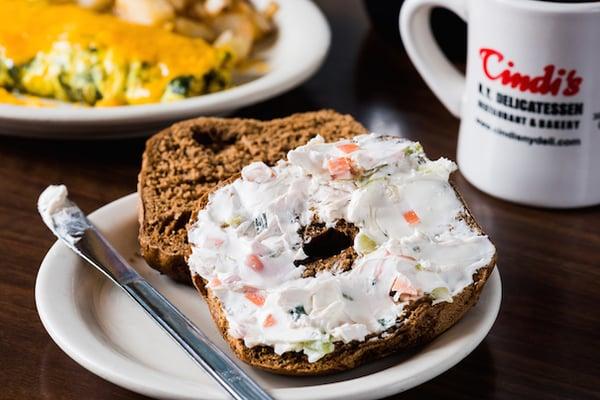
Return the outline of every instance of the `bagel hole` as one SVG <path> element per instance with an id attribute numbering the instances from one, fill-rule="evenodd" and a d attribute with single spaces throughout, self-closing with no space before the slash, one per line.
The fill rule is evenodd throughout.
<path id="1" fill-rule="evenodd" d="M 317 236 L 316 236 L 304 244 L 303 249 L 305 253 L 309 258 L 316 259 L 324 259 L 339 254 L 344 250 L 353 245 L 353 237 L 342 231 L 333 228 L 329 228 Z"/>
<path id="2" fill-rule="evenodd" d="M 304 265 L 305 269 L 302 276 L 307 277 L 315 276 L 317 272 L 325 270 L 338 271 L 346 271 L 350 269 L 357 255 L 353 247 L 354 238 L 358 231 L 358 229 L 354 224 L 343 221 L 338 221 L 334 227 L 326 227 L 324 223 L 313 221 L 311 224 L 303 228 L 301 234 L 304 239 L 303 249 L 308 258 L 302 260 L 298 260 L 294 262 L 296 266 Z"/>

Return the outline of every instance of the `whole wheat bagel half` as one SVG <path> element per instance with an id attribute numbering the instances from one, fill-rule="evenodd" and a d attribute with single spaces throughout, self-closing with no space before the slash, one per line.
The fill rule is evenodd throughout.
<path id="1" fill-rule="evenodd" d="M 417 285 L 406 292 L 413 295 L 404 298 L 396 296 L 396 292 L 392 291 L 384 296 L 392 296 L 394 303 L 402 302 L 402 310 L 396 317 L 392 324 L 375 331 L 371 330 L 359 340 L 333 340 L 333 350 L 311 361 L 307 353 L 300 350 L 277 352 L 273 345 L 252 341 L 252 345 L 247 345 L 247 337 L 237 327 L 239 321 L 235 319 L 234 310 L 255 307 L 256 321 L 249 324 L 260 324 L 269 328 L 277 322 L 270 313 L 266 322 L 261 322 L 261 307 L 269 305 L 271 290 L 278 291 L 278 287 L 261 288 L 261 292 L 267 300 L 261 299 L 260 304 L 253 301 L 257 306 L 247 303 L 236 309 L 238 302 L 245 300 L 234 300 L 233 294 L 240 290 L 244 291 L 247 286 L 240 286 L 238 275 L 230 284 L 224 285 L 219 279 L 214 279 L 219 274 L 226 273 L 220 277 L 231 275 L 224 265 L 210 265 L 203 253 L 201 257 L 194 259 L 194 251 L 206 251 L 199 236 L 189 237 L 194 249 L 185 255 L 191 267 L 192 281 L 207 302 L 213 319 L 224 337 L 239 358 L 250 365 L 276 373 L 290 375 L 310 375 L 327 374 L 351 369 L 368 361 L 380 358 L 395 352 L 429 342 L 455 324 L 478 300 L 480 294 L 496 263 L 496 252 L 455 188 L 448 180 L 447 174 L 445 180 L 436 178 L 436 182 L 459 207 L 455 215 L 445 216 L 455 221 L 448 229 L 452 232 L 458 225 L 472 237 L 486 242 L 487 253 L 470 276 L 470 281 L 443 301 L 438 301 L 432 293 L 416 289 Z M 334 218 L 332 223 L 326 224 L 322 222 L 320 213 L 311 208 L 312 220 L 300 225 L 297 234 L 301 241 L 304 255 L 288 267 L 293 272 L 294 267 L 302 266 L 301 276 L 295 278 L 299 284 L 308 279 L 319 279 L 323 276 L 339 276 L 354 270 L 362 257 L 367 257 L 358 249 L 356 239 L 364 227 L 350 222 L 344 218 Z M 244 196 L 243 188 L 257 187 L 254 182 L 248 183 L 243 171 L 241 178 L 239 174 L 234 174 L 204 192 L 200 197 L 190 218 L 187 226 L 188 232 L 207 230 L 209 226 L 205 223 L 218 214 L 219 207 L 224 206 L 222 202 L 232 193 Z M 254 236 L 253 232 L 249 234 L 243 229 L 217 222 L 217 231 L 227 232 L 224 240 L 218 239 L 218 247 L 225 241 L 242 237 L 245 241 L 247 235 Z M 286 168 L 299 168 L 297 165 L 290 167 L 291 161 L 285 161 L 272 168 L 267 165 L 255 163 L 256 168 L 269 172 L 276 182 L 283 175 Z M 363 182 L 364 172 L 353 164 L 351 173 L 350 186 L 356 187 L 356 191 L 366 190 Z M 434 262 L 424 268 L 415 257 L 400 256 L 411 260 L 407 262 L 421 272 L 422 268 L 428 273 L 440 270 Z M 353 146 L 350 151 L 360 147 L 354 143 L 362 143 L 360 137 L 352 142 L 346 141 L 337 146 Z M 235 272 L 244 268 L 244 261 L 231 261 Z M 426 219 L 428 210 L 436 207 L 424 205 L 419 212 L 421 217 Z M 397 224 L 419 225 L 405 214 L 406 221 L 397 220 Z M 216 255 L 220 251 L 232 260 L 238 256 L 225 250 L 212 250 Z M 428 168 L 430 162 L 423 154 L 415 165 L 422 163 Z M 255 277 L 255 272 L 262 273 L 262 262 L 259 269 L 250 262 L 250 267 L 256 271 L 247 276 Z M 412 150 L 400 154 L 399 159 L 412 157 Z M 311 317 L 311 311 L 306 311 L 303 306 L 302 310 L 307 322 Z M 383 136 L 381 140 L 389 140 L 399 146 L 405 146 L 396 139 L 386 139 Z M 430 172 L 414 172 L 424 174 L 426 180 L 431 178 Z M 244 322 L 253 321 L 252 311 Z M 341 157 L 355 163 L 357 158 L 350 160 L 350 155 Z M 335 173 L 331 172 L 331 181 L 336 181 Z M 432 197 L 425 199 L 433 204 L 436 200 Z M 385 177 L 384 169 L 375 169 Z M 308 180 L 318 179 L 306 173 Z M 197 266 L 198 260 L 209 264 Z M 236 327 L 232 330 L 231 322 L 235 320 Z M 312 161 L 316 153 L 312 152 L 309 158 Z M 215 200 L 221 193 L 231 193 L 222 196 Z M 259 182 L 259 186 L 272 184 Z M 329 169 L 331 159 L 326 159 Z M 215 282 L 209 282 L 210 274 Z M 322 145 L 319 141 L 314 148 Z M 224 305 L 223 299 L 230 303 Z M 332 137 L 329 142 L 337 140 Z M 444 160 L 448 165 L 453 163 Z M 361 321 L 350 321 L 357 324 Z M 214 260 L 224 260 L 218 257 Z M 197 271 L 203 271 L 204 276 Z M 229 285 L 227 289 L 222 288 Z M 393 300 L 383 300 L 389 302 Z"/>

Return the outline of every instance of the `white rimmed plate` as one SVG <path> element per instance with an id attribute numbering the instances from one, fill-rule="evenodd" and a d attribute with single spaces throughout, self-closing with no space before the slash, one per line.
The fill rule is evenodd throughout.
<path id="1" fill-rule="evenodd" d="M 57 243 L 49 251 L 41 264 L 36 283 L 36 303 L 41 320 L 54 341 L 74 360 L 97 375 L 120 386 L 155 398 L 184 399 L 226 399 L 224 393 L 135 303 L 102 275 L 82 261 L 64 245 Z M 501 303 L 501 280 L 496 268 L 481 295 L 479 302 L 460 322 L 431 343 L 415 351 L 389 357 L 345 373 L 324 377 L 284 377 L 256 370 L 240 362 L 241 366 L 277 399 L 370 399 L 383 397 L 406 390 L 433 378 L 455 365 L 477 347 L 490 330 L 496 318 Z M 235 358 L 213 324 L 206 305 L 194 289 L 175 283 L 148 267 L 138 255 L 137 232 L 137 194 L 132 194 L 109 204 L 91 214 L 90 218 L 137 270 L 223 349 Z"/>
<path id="2" fill-rule="evenodd" d="M 172 103 L 161 103 L 145 105 L 95 108 L 60 105 L 53 107 L 32 107 L 4 104 L 0 104 L 0 134 L 31 137 L 84 139 L 89 138 L 110 138 L 146 135 L 154 133 L 156 129 L 178 120 L 203 115 L 225 114 L 234 110 L 278 95 L 300 84 L 313 75 L 323 62 L 330 44 L 330 30 L 326 19 L 317 7 L 310 0 L 276 0 L 280 7 L 275 18 L 278 29 L 278 33 L 272 44 L 258 54 L 257 57 L 266 61 L 268 72 L 260 77 L 218 93 L 195 97 Z"/>

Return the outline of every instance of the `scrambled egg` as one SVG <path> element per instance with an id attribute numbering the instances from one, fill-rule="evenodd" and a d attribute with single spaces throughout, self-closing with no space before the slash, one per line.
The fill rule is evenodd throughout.
<path id="1" fill-rule="evenodd" d="M 42 1 L 0 0 L 0 87 L 11 92 L 91 105 L 106 106 L 172 101 L 222 90 L 228 87 L 231 81 L 232 55 L 228 51 L 214 48 L 199 38 L 188 38 L 156 28 L 135 25 L 120 20 L 113 16 L 97 14 L 73 5 L 49 5 Z M 0 102 L 7 102 L 7 96 L 0 96 Z"/>

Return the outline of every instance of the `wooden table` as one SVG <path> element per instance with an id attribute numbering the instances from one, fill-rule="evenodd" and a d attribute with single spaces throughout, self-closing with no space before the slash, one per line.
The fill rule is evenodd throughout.
<path id="1" fill-rule="evenodd" d="M 499 317 L 489 335 L 477 349 L 461 363 L 437 378 L 396 398 L 406 399 L 450 398 L 455 399 L 575 399 L 600 398 L 600 207 L 569 211 L 554 211 L 524 207 L 497 200 L 478 191 L 458 176 L 457 183 L 474 213 L 497 246 L 503 286 L 503 302 Z M 0 253 L 0 399 L 139 399 L 143 397 L 106 382 L 76 364 L 55 345 L 39 322 L 34 301 L 34 287 L 37 269 L 46 251 L 54 241 L 36 213 L 35 204 L 38 195 L 48 183 L 62 182 L 68 185 L 75 199 L 86 212 L 134 191 L 144 139 L 96 142 L 66 142 L 19 139 L 4 137 L 0 139 Z M 267 119 L 301 111 L 329 108 L 352 114 L 371 130 L 404 136 L 420 141 L 433 159 L 442 156 L 455 157 L 458 124 L 428 90 L 401 49 L 389 45 L 371 32 L 361 4 L 330 0 L 318 2 L 329 18 L 333 31 L 333 46 L 324 67 L 303 86 L 273 100 L 239 111 L 235 115 Z"/>

